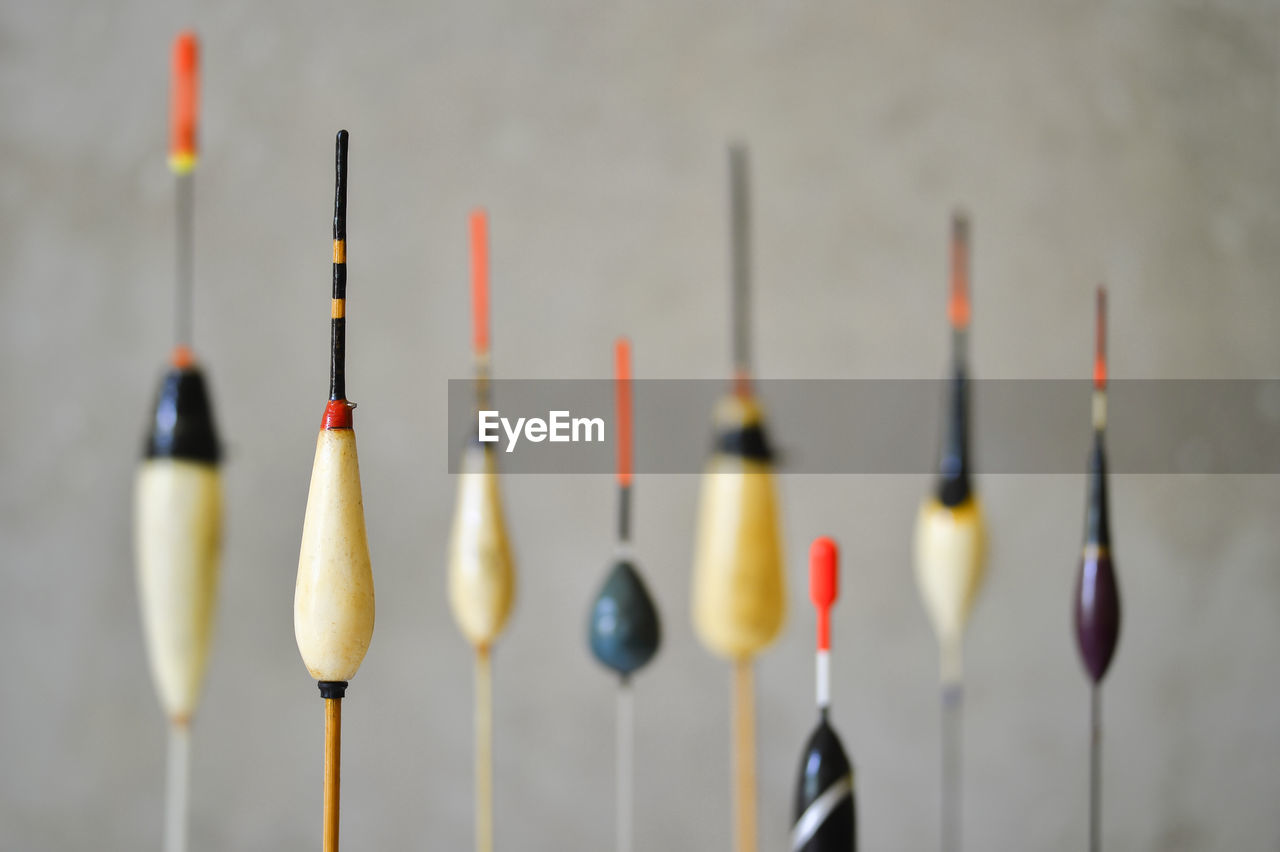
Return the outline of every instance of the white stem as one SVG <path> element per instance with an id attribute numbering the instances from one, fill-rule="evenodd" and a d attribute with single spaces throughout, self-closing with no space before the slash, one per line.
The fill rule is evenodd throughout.
<path id="1" fill-rule="evenodd" d="M 634 715 L 632 689 L 626 679 L 619 684 L 617 707 L 617 757 L 616 810 L 617 852 L 631 852 L 633 844 L 633 797 Z"/>
<path id="2" fill-rule="evenodd" d="M 183 852 L 187 849 L 189 777 L 189 755 L 190 749 L 189 728 L 186 723 L 173 723 L 170 727 L 168 754 L 168 767 L 166 797 L 165 835 L 164 846 L 165 852 Z"/>
<path id="3" fill-rule="evenodd" d="M 829 650 L 818 650 L 816 657 L 816 699 L 819 709 L 826 709 L 830 703 L 830 675 Z"/>

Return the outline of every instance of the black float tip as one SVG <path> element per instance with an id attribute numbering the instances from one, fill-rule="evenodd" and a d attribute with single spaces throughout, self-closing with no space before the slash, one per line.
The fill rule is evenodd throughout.
<path id="1" fill-rule="evenodd" d="M 347 171 L 349 138 L 349 134 L 347 130 L 343 129 L 336 134 L 336 171 L 334 221 L 334 240 L 345 240 Z"/>

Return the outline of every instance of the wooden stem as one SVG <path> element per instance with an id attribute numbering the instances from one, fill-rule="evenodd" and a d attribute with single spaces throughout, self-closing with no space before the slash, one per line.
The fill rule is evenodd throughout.
<path id="1" fill-rule="evenodd" d="M 324 798 L 322 848 L 324 852 L 338 852 L 339 846 L 341 722 L 341 698 L 325 698 L 325 749 L 324 772 Z"/>
<path id="2" fill-rule="evenodd" d="M 189 729 L 187 721 L 173 721 L 170 726 L 169 736 L 164 848 L 166 852 L 185 852 L 187 847 L 189 787 Z"/>
<path id="3" fill-rule="evenodd" d="M 492 852 L 493 846 L 492 731 L 492 681 L 490 652 L 488 648 L 477 648 L 475 679 L 475 830 L 477 852 Z"/>
<path id="4" fill-rule="evenodd" d="M 735 761 L 735 849 L 739 852 L 756 852 L 757 845 L 756 828 L 756 786 L 754 697 L 752 660 L 746 656 L 735 661 L 734 670 L 733 726 Z"/>

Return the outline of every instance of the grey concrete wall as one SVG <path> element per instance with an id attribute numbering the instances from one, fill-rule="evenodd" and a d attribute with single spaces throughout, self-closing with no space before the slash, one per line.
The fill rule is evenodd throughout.
<path id="1" fill-rule="evenodd" d="M 164 166 L 169 38 L 192 20 L 205 38 L 204 152 L 198 186 L 197 347 L 210 369 L 229 453 L 227 538 L 217 645 L 194 738 L 194 849 L 314 848 L 319 828 L 322 708 L 293 643 L 290 602 L 314 435 L 326 387 L 332 132 L 352 130 L 349 352 L 379 603 L 377 635 L 345 707 L 344 834 L 347 849 L 466 849 L 470 841 L 470 657 L 447 612 L 442 561 L 454 486 L 445 469 L 445 380 L 468 373 L 466 211 L 483 202 L 493 215 L 495 359 L 508 377 L 607 377 L 612 336 L 630 332 L 642 376 L 715 378 L 726 369 L 723 142 L 736 134 L 752 142 L 757 194 L 758 360 L 766 377 L 934 377 L 946 358 L 940 306 L 947 211 L 961 201 L 975 216 L 976 371 L 991 378 L 1086 376 L 1092 286 L 1112 282 L 1114 375 L 1157 378 L 1274 377 L 1280 358 L 1280 10 L 1274 2 L 716 3 L 203 3 L 190 12 L 159 3 L 6 2 L 0 5 L 0 344 L 7 431 L 0 448 L 1 847 L 17 850 L 158 849 L 165 736 L 143 657 L 130 550 L 130 489 L 145 413 L 170 340 L 171 182 Z M 1279 483 L 1269 477 L 1141 477 L 1114 481 L 1114 521 L 1127 621 L 1106 692 L 1106 844 L 1124 850 L 1274 850 L 1280 847 Z M 792 590 L 789 630 L 758 664 L 761 848 L 783 848 L 798 750 L 812 722 L 809 611 L 802 558 L 814 534 L 838 535 L 847 551 L 844 599 L 837 611 L 836 721 L 858 766 L 864 849 L 921 851 L 936 843 L 935 647 L 909 574 L 910 525 L 927 477 L 813 477 L 783 479 Z M 989 579 L 968 634 L 967 848 L 1069 850 L 1085 845 L 1086 687 L 1069 632 L 1068 607 L 1080 531 L 1081 477 L 982 477 L 993 537 Z M 611 841 L 613 689 L 583 647 L 583 616 L 610 550 L 611 489 L 606 479 L 543 476 L 505 483 L 522 584 L 517 611 L 496 659 L 497 846 L 523 852 L 608 848 Z M 638 683 L 638 849 L 728 849 L 728 670 L 699 647 L 687 619 L 695 476 L 639 481 L 637 547 L 667 619 L 667 646 Z"/>

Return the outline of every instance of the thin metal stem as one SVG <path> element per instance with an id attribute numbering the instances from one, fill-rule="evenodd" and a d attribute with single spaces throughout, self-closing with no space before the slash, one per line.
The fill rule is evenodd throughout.
<path id="1" fill-rule="evenodd" d="M 633 847 L 634 775 L 634 712 L 633 693 L 629 679 L 624 676 L 620 681 L 617 698 L 616 813 L 616 852 L 631 852 Z"/>
<path id="2" fill-rule="evenodd" d="M 175 722 L 170 724 L 168 747 L 168 769 L 166 791 L 166 804 L 164 846 L 165 852 L 186 852 L 188 836 L 189 770 L 190 739 L 188 723 Z"/>
<path id="3" fill-rule="evenodd" d="M 477 852 L 492 852 L 493 847 L 492 728 L 492 689 L 491 658 L 488 648 L 477 649 L 475 673 L 475 828 Z"/>
<path id="4" fill-rule="evenodd" d="M 959 852 L 962 845 L 962 747 L 963 683 L 957 682 L 943 684 L 941 698 L 942 749 L 941 790 L 941 849 L 945 852 Z"/>
<path id="5" fill-rule="evenodd" d="M 1095 682 L 1091 687 L 1091 714 L 1090 784 L 1089 793 L 1090 799 L 1089 812 L 1090 852 L 1100 852 L 1101 846 L 1101 743 L 1102 739 L 1101 720 L 1101 701 L 1100 686 Z"/>

